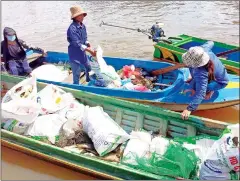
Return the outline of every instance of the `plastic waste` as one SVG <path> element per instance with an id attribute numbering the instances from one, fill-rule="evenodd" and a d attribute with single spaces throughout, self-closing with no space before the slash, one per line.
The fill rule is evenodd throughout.
<path id="1" fill-rule="evenodd" d="M 51 64 L 47 64 L 45 65 L 41 65 L 41 66 L 37 68 L 32 71 L 32 75 L 33 75 L 38 79 L 47 80 L 52 81 L 61 82 L 68 77 L 68 72 L 67 70 L 63 71 L 58 68 L 57 66 Z"/>
<path id="2" fill-rule="evenodd" d="M 12 119 L 8 119 L 6 120 L 1 120 L 3 121 L 1 125 L 2 128 L 9 131 L 22 135 L 24 134 L 28 127 L 28 125 L 26 125 L 16 120 Z"/>
<path id="3" fill-rule="evenodd" d="M 72 103 L 63 109 L 58 112 L 57 113 L 61 116 L 59 117 L 63 117 L 67 120 L 65 124 L 64 122 L 63 129 L 63 133 L 65 137 L 65 138 L 70 139 L 74 137 L 76 131 L 82 129 L 82 118 L 83 120 L 85 106 L 84 105 L 79 103 L 78 101 L 74 100 Z"/>
<path id="4" fill-rule="evenodd" d="M 16 85 L 11 88 L 5 95 L 2 99 L 2 103 L 6 103 L 12 100 L 26 99 L 30 99 L 32 100 L 36 98 L 37 90 L 37 88 L 36 77 L 35 76 L 25 79 Z"/>
<path id="5" fill-rule="evenodd" d="M 83 119 L 83 130 L 91 139 L 94 145 L 94 147 L 100 156 L 103 156 L 115 149 L 118 145 L 128 140 L 129 139 L 129 135 L 106 113 L 104 112 L 102 107 L 96 106 L 98 107 L 93 107 L 85 106 L 85 111 Z"/>
<path id="6" fill-rule="evenodd" d="M 25 135 L 36 136 L 47 137 L 49 141 L 53 144 L 55 144 L 56 138 L 59 134 L 59 132 L 64 123 L 68 120 L 58 114 L 50 114 L 48 115 L 44 115 L 37 117 L 37 119 L 30 125 L 26 131 Z"/>
<path id="7" fill-rule="evenodd" d="M 15 99 L 3 104 L 2 102 L 1 106 L 1 110 L 2 114 L 1 115 L 2 119 L 14 119 L 23 124 L 28 125 L 35 121 L 35 120 L 40 113 L 40 107 L 34 100 L 26 99 L 21 99 L 15 100 Z"/>
<path id="8" fill-rule="evenodd" d="M 49 84 L 37 94 L 37 100 L 41 107 L 41 112 L 39 113 L 43 115 L 45 114 L 54 113 L 64 108 L 70 104 L 75 98 L 73 97 L 71 93 L 67 93 L 61 89 L 54 85 L 50 84 Z"/>

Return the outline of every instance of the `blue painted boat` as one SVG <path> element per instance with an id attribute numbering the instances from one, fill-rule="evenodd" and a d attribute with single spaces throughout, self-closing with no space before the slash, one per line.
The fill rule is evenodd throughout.
<path id="1" fill-rule="evenodd" d="M 158 76 L 157 82 L 161 84 L 167 84 L 171 83 L 171 85 L 166 86 L 165 89 L 157 89 L 156 91 L 148 92 L 143 92 L 128 90 L 117 88 L 111 88 L 91 86 L 86 83 L 84 75 L 80 80 L 81 84 L 77 85 L 72 84 L 72 74 L 69 75 L 69 78 L 61 82 L 46 80 L 38 79 L 39 82 L 51 83 L 57 85 L 69 88 L 86 91 L 92 93 L 110 96 L 135 102 L 157 106 L 168 109 L 176 111 L 181 111 L 185 109 L 191 100 L 191 92 L 188 93 L 189 85 L 184 82 L 187 75 L 190 71 L 174 70 L 174 71 Z M 197 110 L 205 110 L 226 107 L 239 104 L 239 76 L 229 74 L 230 81 L 227 87 L 221 90 L 215 92 L 212 97 L 208 100 L 204 100 Z M 134 65 L 137 67 L 143 68 L 149 72 L 156 69 L 165 68 L 173 64 L 166 62 L 160 62 L 148 60 L 143 60 L 128 58 L 107 57 L 103 57 L 107 64 L 113 66 L 117 72 L 119 70 L 126 65 Z M 34 64 L 38 66 L 44 63 L 56 64 L 63 63 L 68 63 L 69 59 L 68 54 L 60 52 L 47 52 L 48 56 L 41 60 L 39 64 L 39 58 L 37 64 L 33 61 L 30 66 Z M 29 56 L 34 52 L 29 52 L 28 55 Z"/>
<path id="2" fill-rule="evenodd" d="M 191 100 L 191 93 L 185 90 L 189 90 L 189 85 L 184 82 L 188 72 L 180 70 L 174 70 L 174 71 L 158 76 L 157 82 L 163 84 L 173 83 L 164 89 L 159 89 L 155 91 L 149 92 L 142 92 L 129 90 L 125 90 L 117 88 L 111 88 L 91 86 L 84 82 L 86 77 L 81 78 L 80 83 L 81 81 L 84 84 L 76 85 L 72 84 L 71 78 L 73 77 L 71 73 L 70 78 L 68 81 L 59 82 L 44 80 L 39 79 L 38 81 L 47 83 L 51 83 L 57 85 L 74 89 L 81 90 L 97 94 L 105 95 L 128 100 L 135 102 L 158 106 L 172 110 L 177 111 L 181 111 L 185 109 Z M 226 107 L 239 104 L 239 76 L 233 75 L 229 75 L 230 82 L 227 87 L 221 90 L 215 92 L 212 97 L 208 100 L 204 100 L 198 108 L 198 110 L 214 109 L 219 108 Z M 137 67 L 143 68 L 149 71 L 167 67 L 172 65 L 171 63 L 163 62 L 159 62 L 148 60 L 143 60 L 128 58 L 107 57 L 103 57 L 107 64 L 113 66 L 117 72 L 119 70 L 126 65 L 134 65 Z M 48 55 L 43 61 L 47 63 L 56 64 L 60 62 L 68 63 L 69 59 L 68 54 L 59 52 L 48 52 Z"/>

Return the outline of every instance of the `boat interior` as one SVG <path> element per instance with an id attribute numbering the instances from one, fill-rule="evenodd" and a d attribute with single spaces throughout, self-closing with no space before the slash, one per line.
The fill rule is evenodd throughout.
<path id="1" fill-rule="evenodd" d="M 49 52 L 49 54 L 47 57 L 43 57 L 40 55 L 36 53 L 32 53 L 26 57 L 28 57 L 29 64 L 30 66 L 33 70 L 43 65 L 48 64 L 52 64 L 59 68 L 60 70 L 64 71 L 68 71 L 68 76 L 61 82 L 63 83 L 72 84 L 73 82 L 73 76 L 70 65 L 68 63 L 68 59 L 67 54 L 63 53 L 53 52 Z M 155 69 L 153 65 L 148 65 L 150 64 L 145 62 L 147 61 L 134 61 L 127 59 L 124 60 L 116 58 L 108 57 L 104 57 L 104 59 L 108 65 L 112 65 L 119 74 L 119 70 L 123 68 L 124 65 L 131 65 L 133 62 L 137 68 L 144 68 L 145 70 L 149 72 L 153 70 L 155 70 L 159 68 L 163 68 L 168 66 L 168 64 L 154 62 L 150 62 L 158 66 Z M 157 80 L 153 82 L 153 87 L 152 91 L 160 91 L 167 88 L 171 87 L 171 85 L 175 82 L 178 77 L 178 73 L 175 71 L 173 71 L 168 73 L 157 76 Z M 86 80 L 85 71 L 81 71 L 80 79 L 79 83 L 82 85 L 88 86 L 89 84 Z M 23 75 L 21 76 L 25 76 L 27 75 Z M 165 65 L 162 67 L 160 66 Z"/>

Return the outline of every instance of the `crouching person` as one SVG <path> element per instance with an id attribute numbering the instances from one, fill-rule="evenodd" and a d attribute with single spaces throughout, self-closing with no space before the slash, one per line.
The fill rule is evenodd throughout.
<path id="1" fill-rule="evenodd" d="M 239 174 L 240 169 L 239 142 L 239 124 L 238 124 L 228 127 L 230 129 L 229 133 L 223 135 L 220 139 L 215 142 L 209 151 L 204 162 L 202 164 L 200 170 L 200 180 L 230 180 L 231 178 L 231 172 L 236 172 Z"/>
<path id="2" fill-rule="evenodd" d="M 1 43 L 1 61 L 5 63 L 1 63 L 1 66 L 5 66 L 5 69 L 9 70 L 10 74 L 15 75 L 20 75 L 29 74 L 33 71 L 30 67 L 26 57 L 26 53 L 24 49 L 29 49 L 39 51 L 39 53 L 45 54 L 43 53 L 45 52 L 41 49 L 36 47 L 32 47 L 26 44 L 23 40 L 19 39 L 18 38 L 15 30 L 11 28 L 7 27 L 5 27 L 3 31 L 4 39 Z"/>

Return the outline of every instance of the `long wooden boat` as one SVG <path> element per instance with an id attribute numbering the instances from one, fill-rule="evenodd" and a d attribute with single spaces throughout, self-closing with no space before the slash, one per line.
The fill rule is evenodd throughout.
<path id="1" fill-rule="evenodd" d="M 199 117 L 191 116 L 187 121 L 182 121 L 180 113 L 175 112 L 152 106 L 121 100 L 106 96 L 93 94 L 78 90 L 64 87 L 60 87 L 65 91 L 70 93 L 83 104 L 93 106 L 102 106 L 105 112 L 107 112 L 123 129 L 129 133 L 132 130 L 137 130 L 142 128 L 148 131 L 156 131 L 163 135 L 172 138 L 186 137 L 206 135 L 219 136 L 222 132 L 229 124 L 222 122 Z M 108 162 L 98 158 L 74 153 L 64 149 L 35 140 L 31 138 L 20 135 L 1 129 L 1 144 L 6 147 L 52 162 L 56 164 L 76 170 L 85 174 L 91 175 L 100 179 L 109 179 L 118 180 L 125 179 L 142 180 L 155 179 L 162 180 L 160 179 L 174 179 L 168 176 L 162 176 L 131 168 L 120 163 Z M 1 93 L 4 93 L 16 84 L 23 80 L 23 78 L 1 74 Z M 37 83 L 38 89 L 39 91 L 48 84 L 42 83 Z"/>
<path id="2" fill-rule="evenodd" d="M 165 41 L 161 41 L 154 45 L 155 50 L 153 56 L 155 60 L 160 61 L 161 58 L 167 59 L 177 63 L 182 63 L 182 54 L 186 52 L 190 47 L 196 46 L 200 46 L 206 42 L 208 41 L 208 40 L 192 36 L 182 34 L 176 37 L 169 37 L 168 40 L 172 43 L 168 43 Z M 240 55 L 239 57 L 240 51 L 239 46 L 232 45 L 214 41 L 214 46 L 212 50 L 220 59 L 226 67 L 229 72 L 231 73 L 240 74 L 239 70 L 240 64 L 239 65 L 240 59 Z"/>
<path id="3" fill-rule="evenodd" d="M 184 92 L 189 89 L 189 85 L 184 82 L 189 72 L 180 70 L 177 70 L 158 76 L 158 83 L 163 84 L 172 84 L 165 87 L 165 88 L 150 92 L 143 92 L 113 88 L 109 88 L 93 86 L 89 86 L 85 81 L 85 77 L 83 75 L 80 80 L 81 84 L 77 85 L 72 84 L 72 74 L 70 74 L 68 78 L 61 82 L 52 81 L 48 80 L 43 80 L 39 79 L 40 82 L 50 83 L 61 86 L 90 92 L 98 94 L 111 96 L 136 102 L 157 106 L 168 109 L 176 111 L 181 111 L 185 109 L 192 98 L 190 92 Z M 203 101 L 198 108 L 198 110 L 206 110 L 219 108 L 226 107 L 234 105 L 239 104 L 239 76 L 233 75 L 229 75 L 230 82 L 226 88 L 220 90 L 215 92 L 211 99 Z M 117 72 L 119 70 L 126 65 L 135 65 L 135 67 L 140 67 L 150 72 L 150 71 L 166 67 L 173 65 L 166 62 L 158 62 L 154 61 L 124 58 L 108 57 L 104 57 L 107 64 L 113 66 Z M 48 56 L 43 60 L 44 63 L 48 63 L 59 64 L 59 62 L 63 62 L 67 63 L 69 61 L 68 54 L 59 52 L 48 52 Z"/>

